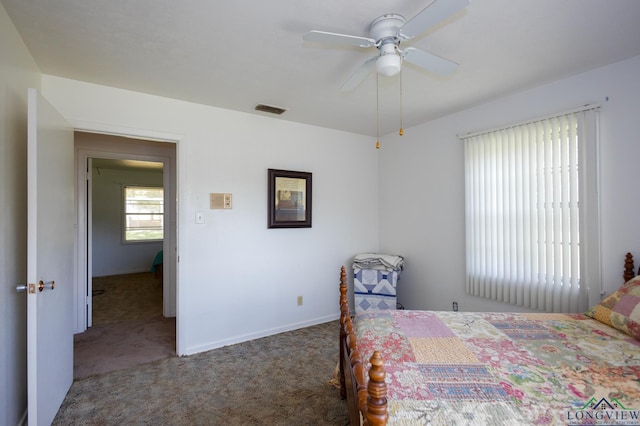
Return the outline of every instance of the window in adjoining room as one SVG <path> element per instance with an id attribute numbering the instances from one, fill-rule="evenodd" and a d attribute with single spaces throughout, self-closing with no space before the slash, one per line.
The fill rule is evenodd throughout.
<path id="1" fill-rule="evenodd" d="M 162 187 L 125 186 L 123 191 L 124 197 L 124 242 L 138 242 L 159 241 L 163 240 L 164 224 L 164 196 Z"/>
<path id="2" fill-rule="evenodd" d="M 600 275 L 597 176 L 598 107 L 586 107 L 577 111 L 462 137 L 465 147 L 466 260 L 467 292 L 473 295 L 550 312 L 578 312 L 588 309 L 590 288 L 599 287 Z"/>

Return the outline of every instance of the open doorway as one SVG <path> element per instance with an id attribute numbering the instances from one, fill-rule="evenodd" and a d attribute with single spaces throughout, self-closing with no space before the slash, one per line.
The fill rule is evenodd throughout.
<path id="1" fill-rule="evenodd" d="M 76 132 L 75 141 L 78 177 L 79 269 L 76 311 L 76 335 L 74 341 L 74 376 L 78 378 L 133 366 L 176 354 L 176 340 L 175 319 L 176 314 L 175 221 L 176 203 L 175 144 L 94 133 Z M 139 214 L 146 209 L 155 214 Z"/>

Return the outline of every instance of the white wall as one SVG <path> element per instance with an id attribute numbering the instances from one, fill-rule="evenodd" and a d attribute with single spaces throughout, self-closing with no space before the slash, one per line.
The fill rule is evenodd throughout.
<path id="1" fill-rule="evenodd" d="M 26 177 L 27 87 L 40 88 L 40 76 L 39 71 L 2 5 L 0 3 L 0 283 L 0 378 L 0 425 L 17 425 L 26 410 L 26 295 L 16 293 L 15 285 L 26 282 Z"/>
<path id="2" fill-rule="evenodd" d="M 156 186 L 162 187 L 163 183 L 162 171 L 153 171 L 110 169 L 103 169 L 98 170 L 94 168 L 92 176 L 92 217 L 92 247 L 92 273 L 94 277 L 145 272 L 149 272 L 154 258 L 158 251 L 162 249 L 162 242 L 151 242 L 128 244 L 123 243 L 122 229 L 124 221 L 123 216 L 123 189 L 125 185 Z"/>
<path id="3" fill-rule="evenodd" d="M 368 137 L 288 122 L 283 120 L 230 111 L 44 75 L 42 83 L 44 96 L 73 124 L 84 127 L 114 127 L 133 134 L 156 132 L 178 135 L 178 320 L 178 352 L 186 354 L 337 318 L 338 273 L 341 265 L 348 264 L 355 253 L 378 249 L 378 154 Z M 267 168 L 313 172 L 313 227 L 309 229 L 267 229 Z M 210 192 L 233 193 L 233 210 L 209 210 Z M 205 212 L 205 225 L 195 224 L 195 211 Z M 305 297 L 303 306 L 296 306 L 297 295 Z"/>
<path id="4" fill-rule="evenodd" d="M 452 301 L 458 301 L 461 310 L 490 310 L 499 311 L 520 310 L 514 306 L 465 295 L 464 222 L 464 189 L 463 146 L 456 135 L 539 117 L 592 103 L 601 103 L 601 146 L 600 151 L 602 276 L 605 291 L 611 292 L 621 285 L 624 255 L 629 250 L 636 256 L 636 267 L 640 262 L 640 198 L 637 194 L 638 179 L 635 170 L 640 154 L 640 120 L 640 83 L 640 56 L 532 89 L 405 130 L 404 137 L 391 135 L 383 139 L 380 162 L 385 166 L 380 168 L 380 246 L 382 251 L 397 252 L 406 255 L 406 267 L 398 288 L 398 301 L 408 307 L 417 309 L 450 310 Z"/>

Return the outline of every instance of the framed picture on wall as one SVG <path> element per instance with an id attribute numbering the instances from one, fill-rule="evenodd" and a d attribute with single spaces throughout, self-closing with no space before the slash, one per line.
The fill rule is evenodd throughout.
<path id="1" fill-rule="evenodd" d="M 268 228 L 310 228 L 312 224 L 312 173 L 306 172 L 291 171 L 272 169 L 268 169 Z"/>

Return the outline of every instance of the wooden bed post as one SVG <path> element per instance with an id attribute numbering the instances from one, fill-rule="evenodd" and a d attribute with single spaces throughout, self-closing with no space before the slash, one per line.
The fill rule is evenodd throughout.
<path id="1" fill-rule="evenodd" d="M 344 377 L 345 367 L 344 363 L 345 357 L 345 347 L 344 343 L 346 340 L 346 321 L 349 316 L 349 308 L 347 292 L 346 268 L 342 265 L 340 273 L 340 335 L 339 334 L 340 342 L 340 349 L 339 372 L 340 394 L 341 398 L 346 399 L 345 375 Z"/>
<path id="2" fill-rule="evenodd" d="M 625 257 L 623 278 L 625 283 L 634 277 L 636 274 L 634 270 L 635 269 L 634 264 L 633 257 L 631 253 L 627 253 Z"/>
<path id="3" fill-rule="evenodd" d="M 377 426 L 386 425 L 388 419 L 387 400 L 387 387 L 385 381 L 386 374 L 383 365 L 383 360 L 379 352 L 375 351 L 370 359 L 371 367 L 369 370 L 369 381 L 367 387 L 368 391 L 367 406 L 367 424 L 371 426 Z"/>

